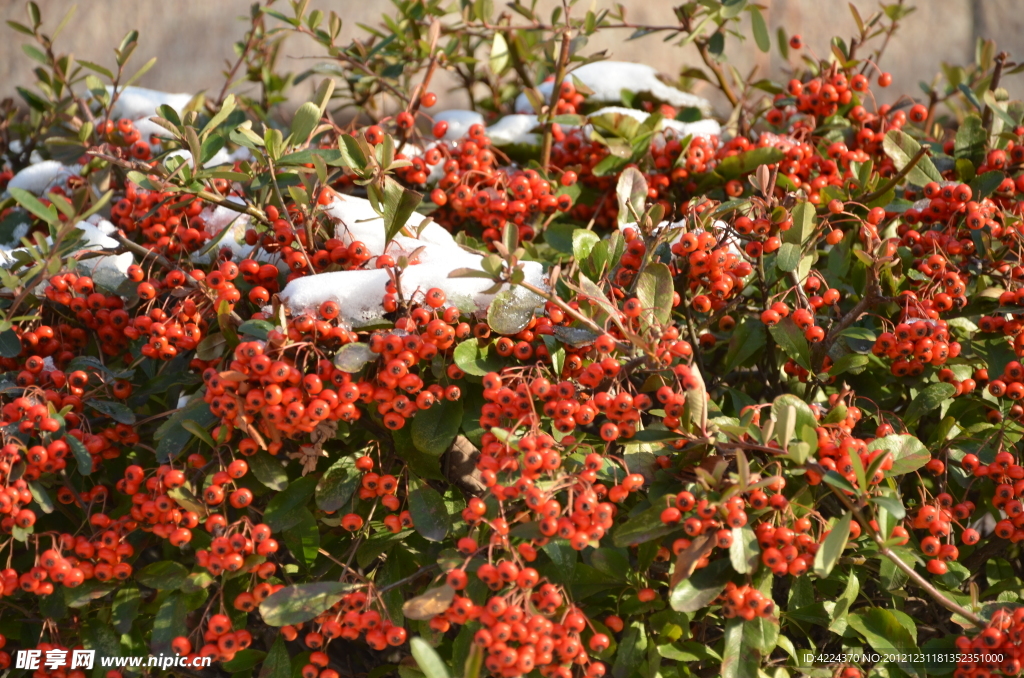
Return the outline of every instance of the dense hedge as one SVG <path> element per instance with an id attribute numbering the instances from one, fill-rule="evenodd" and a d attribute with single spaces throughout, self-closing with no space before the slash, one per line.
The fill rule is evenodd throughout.
<path id="1" fill-rule="evenodd" d="M 1024 654 L 1020 540 L 1024 539 L 1024 470 L 1017 452 L 1024 428 L 1023 106 L 999 86 L 1018 68 L 986 42 L 971 67 L 946 67 L 920 103 L 906 95 L 880 106 L 874 98 L 892 79 L 877 66 L 899 23 L 914 17 L 901 2 L 856 20 L 860 32 L 818 60 L 798 36 L 768 35 L 761 6 L 738 0 L 682 4 L 674 26 L 636 26 L 614 12 L 561 7 L 548 20 L 520 2 L 494 16 L 488 3 L 397 2 L 381 28 L 340 44 L 341 18 L 306 9 L 255 5 L 220 94 L 170 95 L 131 86 L 148 67 L 125 69 L 141 37 L 127 35 L 111 68 L 59 53 L 34 4 L 12 29 L 28 37 L 38 81 L 0 121 L 2 256 L 0 514 L 2 667 L 17 650 L 90 648 L 107 657 L 166 653 L 215 659 L 212 668 L 173 667 L 181 675 L 335 678 L 340 675 L 601 677 L 1019 675 Z M 600 30 L 694 46 L 703 63 L 675 85 L 705 80 L 719 88 L 722 112 L 641 66 L 587 58 L 585 38 Z M 725 61 L 742 19 L 761 51 L 775 45 L 794 66 L 788 83 L 746 80 Z M 319 43 L 324 60 L 301 74 L 282 71 L 285 37 Z M 475 110 L 440 112 L 430 82 L 443 70 L 459 82 Z M 290 88 L 314 77 L 315 98 L 286 117 Z M 83 670 L 42 666 L 33 675 L 84 676 Z"/>

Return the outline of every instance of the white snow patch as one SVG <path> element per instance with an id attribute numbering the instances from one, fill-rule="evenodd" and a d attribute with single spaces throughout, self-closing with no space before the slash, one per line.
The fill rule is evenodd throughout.
<path id="1" fill-rule="evenodd" d="M 58 184 L 72 174 L 71 170 L 58 161 L 54 160 L 44 160 L 31 165 L 18 172 L 9 182 L 7 188 L 15 188 L 25 190 L 40 196 L 48 189 Z"/>
<path id="2" fill-rule="evenodd" d="M 147 118 L 143 118 L 133 121 L 134 128 L 140 133 L 142 141 L 149 143 L 154 136 L 160 139 L 169 139 L 173 137 L 172 133 L 169 130 Z"/>
<path id="3" fill-rule="evenodd" d="M 433 222 L 418 230 L 426 217 L 415 213 L 405 226 L 412 236 L 399 235 L 388 245 L 387 253 L 393 256 L 408 255 L 417 252 L 418 263 L 408 266 L 401 275 L 400 285 L 405 298 L 418 299 L 430 288 L 437 287 L 445 292 L 448 304 L 469 311 L 486 309 L 495 296 L 486 292 L 493 284 L 490 280 L 479 278 L 450 278 L 449 274 L 460 267 L 481 270 L 482 256 L 462 249 L 444 228 Z M 390 277 L 386 269 L 364 269 L 325 273 L 294 279 L 279 294 L 293 312 L 313 311 L 326 300 L 335 300 L 341 308 L 343 319 L 356 327 L 373 324 L 384 318 L 384 311 L 381 304 Z M 375 213 L 368 201 L 350 196 L 337 196 L 326 212 L 339 220 L 336 236 L 345 242 L 360 241 L 375 255 L 383 254 L 385 237 L 383 220 Z M 527 282 L 544 288 L 543 268 L 538 262 L 526 262 L 523 267 Z M 544 302 L 538 296 L 537 307 Z"/>
<path id="4" fill-rule="evenodd" d="M 675 137 L 681 139 L 689 135 L 709 137 L 721 135 L 721 125 L 713 119 L 706 119 L 688 123 L 670 119 L 662 119 L 659 124 L 662 133 L 672 130 Z M 604 107 L 590 114 L 591 118 L 607 114 L 613 115 L 617 114 L 629 117 L 641 123 L 647 121 L 650 116 L 647 112 L 636 109 L 631 109 L 623 107 Z M 652 145 L 665 144 L 664 133 L 656 136 L 652 139 Z"/>
<path id="5" fill-rule="evenodd" d="M 0 245 L 0 250 L 4 250 L 9 251 L 14 248 L 21 246 L 21 239 L 28 235 L 30 224 L 27 220 L 18 224 L 12 231 L 10 240 L 2 245 Z"/>
<path id="6" fill-rule="evenodd" d="M 443 138 L 447 140 L 455 141 L 468 134 L 469 128 L 475 124 L 484 124 L 484 119 L 482 115 L 474 111 L 459 109 L 452 109 L 435 114 L 434 118 L 435 122 L 444 121 L 448 123 L 448 130 Z"/>
<path id="7" fill-rule="evenodd" d="M 217 153 L 204 163 L 203 167 L 208 168 L 228 164 L 233 164 L 234 161 L 231 154 L 225 149 L 221 148 Z M 194 167 L 194 164 L 191 152 L 183 149 L 178 149 L 167 154 L 164 159 L 165 163 L 172 158 L 182 158 L 190 167 Z"/>
<path id="8" fill-rule="evenodd" d="M 708 119 L 692 122 L 684 122 L 666 119 L 662 121 L 662 130 L 675 130 L 677 138 L 683 138 L 689 135 L 696 137 L 700 137 L 721 136 L 722 132 L 721 126 L 715 119 Z"/>
<path id="9" fill-rule="evenodd" d="M 81 249 L 90 250 L 114 249 L 119 246 L 119 242 L 109 235 L 116 231 L 114 227 L 109 221 L 101 221 L 95 224 L 87 221 L 81 221 L 76 224 L 76 228 L 80 230 L 85 234 L 81 242 Z"/>
<path id="10" fill-rule="evenodd" d="M 79 265 L 88 270 L 90 275 L 97 284 L 111 290 L 117 289 L 123 281 L 127 279 L 127 270 L 134 262 L 133 256 L 129 251 L 118 255 L 105 256 L 82 260 Z"/>
<path id="11" fill-rule="evenodd" d="M 206 254 L 194 253 L 190 256 L 195 263 L 208 263 L 222 248 L 230 248 L 233 259 L 241 259 L 248 255 L 253 248 L 245 243 L 244 238 L 250 223 L 250 216 L 223 206 L 205 207 L 199 216 L 204 220 L 206 233 L 215 238 L 224 228 L 229 227 L 228 231 L 218 243 L 214 250 Z M 235 196 L 229 196 L 227 200 L 240 204 L 245 204 Z"/>
<path id="12" fill-rule="evenodd" d="M 92 256 L 79 261 L 78 265 L 88 272 L 97 284 L 108 289 L 115 289 L 126 279 L 128 267 L 135 261 L 130 251 L 117 255 Z M 116 226 L 96 214 L 87 221 L 79 221 L 75 227 L 84 233 L 75 251 L 91 251 L 100 252 L 120 247 L 118 241 L 110 236 L 116 232 Z M 24 246 L 12 249 L 0 248 L 0 265 L 8 265 L 14 262 L 15 253 L 25 250 Z M 46 283 L 39 284 L 39 289 L 44 288 Z M 52 244 L 52 239 L 46 238 L 47 242 Z"/>
<path id="13" fill-rule="evenodd" d="M 184 93 L 169 93 L 151 89 L 131 86 L 122 89 L 111 113 L 112 119 L 125 118 L 135 121 L 157 115 L 157 108 L 161 105 L 168 105 L 180 114 L 194 96 Z M 112 92 L 112 86 L 107 86 L 108 92 Z"/>
<path id="14" fill-rule="evenodd" d="M 564 79 L 571 82 L 573 75 L 594 92 L 588 98 L 595 102 L 622 102 L 622 89 L 637 93 L 644 92 L 659 100 L 678 108 L 696 107 L 705 115 L 711 115 L 711 106 L 708 100 L 665 84 L 657 78 L 657 70 L 648 65 L 628 62 L 600 61 L 581 66 Z M 531 113 L 535 111 L 524 93 L 518 96 L 515 103 L 515 112 L 520 113 Z M 537 87 L 547 102 L 555 83 L 547 82 Z"/>
<path id="15" fill-rule="evenodd" d="M 676 222 L 662 221 L 654 228 L 653 234 L 657 234 L 665 230 L 675 230 L 671 238 L 665 242 L 670 245 L 680 242 L 686 231 L 686 220 Z M 727 247 L 729 252 L 742 257 L 741 242 L 734 232 L 725 237 L 723 242 Z M 717 237 L 728 230 L 728 224 L 721 220 L 716 220 L 712 226 L 713 231 Z M 629 222 L 620 225 L 620 231 L 638 230 L 637 223 Z"/>
<path id="16" fill-rule="evenodd" d="M 493 125 L 487 128 L 487 134 L 495 145 L 526 144 L 535 145 L 540 143 L 540 134 L 531 131 L 538 126 L 538 116 L 530 114 L 514 114 L 505 116 Z"/>
<path id="17" fill-rule="evenodd" d="M 633 118 L 638 122 L 643 123 L 649 118 L 650 114 L 641 110 L 617 106 L 607 106 L 592 112 L 589 117 L 598 117 L 602 115 L 613 115 L 617 114 Z"/>

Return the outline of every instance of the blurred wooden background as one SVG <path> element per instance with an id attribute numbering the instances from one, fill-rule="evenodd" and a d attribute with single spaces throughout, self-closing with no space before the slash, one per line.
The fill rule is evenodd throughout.
<path id="1" fill-rule="evenodd" d="M 233 57 L 232 44 L 242 36 L 246 24 L 238 18 L 246 16 L 252 0 L 78 0 L 77 14 L 58 40 L 57 50 L 108 66 L 113 65 L 113 49 L 130 29 L 140 30 L 140 45 L 131 62 L 137 67 L 154 55 L 159 61 L 138 84 L 171 92 L 219 91 L 226 60 Z M 1024 61 L 1024 3 L 1019 0 L 907 0 L 918 10 L 902 22 L 902 26 L 881 64 L 895 76 L 888 93 L 921 96 L 918 81 L 932 81 L 942 61 L 959 64 L 972 62 L 977 37 L 990 38 L 1013 57 Z M 760 53 L 750 37 L 743 46 L 727 43 L 727 56 L 744 74 L 756 64 L 761 75 L 783 77 L 785 65 L 774 45 L 776 27 L 783 26 L 788 34 L 799 33 L 818 56 L 826 54 L 833 34 L 848 38 L 856 29 L 846 0 L 763 0 L 774 46 L 769 54 Z M 700 65 L 695 52 L 663 44 L 657 36 L 626 42 L 628 31 L 606 31 L 590 42 L 587 50 L 607 49 L 613 59 L 645 62 L 672 76 L 688 65 Z M 25 37 L 3 25 L 0 43 L 0 97 L 16 96 L 15 87 L 31 84 L 33 63 L 21 50 Z M 345 38 L 358 32 L 357 22 L 378 25 L 380 13 L 391 10 L 392 4 L 383 0 L 312 0 L 310 7 L 337 11 L 345 22 Z M 671 0 L 623 0 L 632 23 L 675 24 Z M 297 35 L 288 38 L 282 69 L 297 72 L 307 68 L 318 47 Z M 48 28 L 52 30 L 75 0 L 38 0 Z M 25 4 L 20 0 L 0 0 L 1 17 L 25 22 Z M 1024 73 L 1006 78 L 1003 83 L 1015 98 L 1024 95 Z M 864 18 L 880 7 L 875 0 L 854 0 Z M 462 102 L 447 96 L 440 87 L 436 88 L 443 104 L 458 106 Z M 608 0 L 582 1 L 577 8 L 608 6 Z M 295 92 L 297 98 L 309 93 L 309 82 Z M 288 14 L 287 3 L 279 2 L 280 9 Z"/>

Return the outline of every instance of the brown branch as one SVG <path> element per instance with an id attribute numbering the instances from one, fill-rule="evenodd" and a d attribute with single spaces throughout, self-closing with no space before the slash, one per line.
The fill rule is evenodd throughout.
<path id="1" fill-rule="evenodd" d="M 870 267 L 867 273 L 868 277 L 865 287 L 865 293 L 855 306 L 833 325 L 825 339 L 814 347 L 812 358 L 812 368 L 820 367 L 822 360 L 837 339 L 840 333 L 867 312 L 869 308 L 881 299 L 875 267 Z"/>
<path id="2" fill-rule="evenodd" d="M 555 294 L 546 291 L 530 283 L 524 281 L 516 284 L 531 292 L 558 306 L 562 311 L 599 335 L 605 334 L 605 330 L 598 325 L 591 319 L 583 315 L 563 301 Z"/>
<path id="3" fill-rule="evenodd" d="M 564 78 L 569 56 L 570 42 L 569 30 L 562 32 L 562 37 L 552 90 L 550 95 L 543 135 L 540 160 L 543 172 L 547 175 L 552 147 L 553 127 L 553 119 L 560 96 L 561 84 Z"/>
<path id="4" fill-rule="evenodd" d="M 256 32 L 257 24 L 262 22 L 263 15 L 261 11 L 253 19 L 247 40 L 237 60 L 228 72 L 223 86 L 219 94 L 216 102 L 218 106 L 222 105 L 228 90 L 233 82 L 238 70 L 248 55 L 256 39 Z"/>
<path id="5" fill-rule="evenodd" d="M 126 250 L 143 258 L 143 262 L 146 258 L 151 258 L 166 270 L 173 270 L 177 267 L 164 256 L 132 241 L 128 239 L 118 231 L 112 237 Z"/>
<path id="6" fill-rule="evenodd" d="M 998 87 L 1004 65 L 1009 55 L 1005 52 L 1000 52 L 995 58 L 993 74 L 989 87 L 989 91 L 995 92 Z M 991 132 L 991 128 L 993 120 L 993 112 L 991 106 L 986 105 L 983 115 L 983 125 L 986 131 Z"/>
<path id="7" fill-rule="evenodd" d="M 708 46 L 707 41 L 698 39 L 694 43 L 704 63 L 714 75 L 718 83 L 719 88 L 730 103 L 734 107 L 738 105 L 739 99 L 733 90 L 727 79 L 723 70 L 710 53 Z"/>
<path id="8" fill-rule="evenodd" d="M 963 617 L 976 627 L 982 627 L 986 625 L 984 620 L 974 613 L 968 610 L 946 596 L 937 589 L 912 567 L 906 563 L 886 546 L 884 537 L 877 532 L 858 506 L 854 505 L 845 495 L 830 484 L 829 489 L 854 515 L 861 527 L 870 535 L 877 545 L 880 554 L 888 559 L 929 595 L 933 599 L 948 610 Z M 819 467 L 821 472 L 825 471 L 824 467 Z"/>
<path id="9" fill-rule="evenodd" d="M 898 185 L 914 168 L 920 162 L 922 158 L 929 154 L 929 149 L 926 145 L 921 147 L 910 160 L 907 164 L 880 187 L 873 191 L 860 197 L 859 201 L 862 205 L 866 205 L 875 200 L 883 196 Z M 820 205 L 815 210 L 816 214 L 820 216 L 831 213 L 826 205 Z"/>

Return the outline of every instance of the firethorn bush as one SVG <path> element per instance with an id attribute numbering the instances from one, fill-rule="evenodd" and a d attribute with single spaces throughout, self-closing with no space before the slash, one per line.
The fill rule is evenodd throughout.
<path id="1" fill-rule="evenodd" d="M 0 236 L 7 239 L 0 276 L 0 560 L 0 668 L 14 670 L 14 650 L 92 648 L 102 657 L 167 653 L 214 660 L 200 675 L 269 678 L 542 676 L 548 678 L 1020 675 L 1024 656 L 1024 465 L 1019 444 L 1024 433 L 1024 106 L 999 85 L 1021 68 L 983 41 L 971 66 L 945 65 L 922 99 L 881 93 L 892 81 L 879 65 L 885 46 L 912 9 L 898 2 L 856 21 L 859 32 L 817 56 L 798 36 L 768 35 L 761 7 L 745 0 L 690 2 L 677 7 L 678 26 L 636 26 L 619 11 L 560 8 L 547 20 L 522 1 L 494 17 L 488 3 L 397 2 L 382 27 L 340 44 L 341 18 L 294 2 L 286 12 L 256 3 L 220 94 L 170 95 L 132 86 L 145 71 L 126 68 L 140 36 L 128 34 L 108 67 L 61 55 L 35 4 L 9 28 L 26 37 L 38 80 L 0 119 Z M 718 123 L 707 101 L 656 78 L 653 69 L 586 56 L 586 38 L 597 30 L 694 46 L 703 63 L 684 75 L 713 83 L 729 110 Z M 745 80 L 725 63 L 724 41 L 747 19 L 757 48 L 791 59 L 787 82 Z M 324 59 L 299 74 L 280 70 L 284 39 L 315 42 Z M 443 75 L 458 83 L 474 110 L 442 112 L 432 85 Z M 290 88 L 311 78 L 316 95 L 287 114 Z M 83 670 L 41 666 L 32 676 L 84 677 Z"/>

